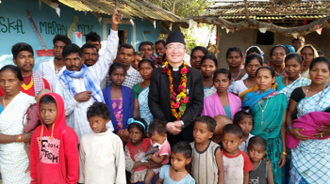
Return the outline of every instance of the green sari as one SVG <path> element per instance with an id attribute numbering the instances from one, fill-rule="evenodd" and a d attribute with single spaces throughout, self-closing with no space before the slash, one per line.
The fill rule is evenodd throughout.
<path id="1" fill-rule="evenodd" d="M 273 174 L 274 178 L 274 184 L 281 184 L 282 172 L 279 166 L 279 161 L 282 154 L 282 145 L 283 147 L 281 136 L 281 132 L 280 132 L 287 105 L 286 96 L 283 94 L 278 94 L 265 99 L 264 98 L 260 106 L 264 111 L 262 116 L 262 111 L 257 103 L 253 105 L 252 109 L 252 113 L 254 120 L 254 124 L 253 129 L 250 133 L 256 136 L 259 136 L 265 139 L 267 143 L 266 153 L 265 157 L 271 161 Z"/>

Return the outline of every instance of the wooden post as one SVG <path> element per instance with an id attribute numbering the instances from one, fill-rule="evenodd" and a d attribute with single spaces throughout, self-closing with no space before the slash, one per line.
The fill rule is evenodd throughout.
<path id="1" fill-rule="evenodd" d="M 216 51 L 215 55 L 217 59 L 218 63 L 218 66 L 221 66 L 220 59 L 219 60 L 220 56 L 220 50 L 219 50 L 221 35 L 222 35 L 221 30 L 221 26 L 217 25 L 217 32 L 216 34 L 218 39 L 216 41 Z"/>

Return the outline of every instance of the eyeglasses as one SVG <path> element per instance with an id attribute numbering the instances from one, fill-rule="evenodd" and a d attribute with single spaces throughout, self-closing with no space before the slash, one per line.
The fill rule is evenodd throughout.
<path id="1" fill-rule="evenodd" d="M 186 48 L 183 46 L 181 46 L 175 47 L 171 45 L 172 46 L 168 46 L 165 48 L 171 51 L 174 51 L 176 49 L 177 51 L 181 51 Z"/>

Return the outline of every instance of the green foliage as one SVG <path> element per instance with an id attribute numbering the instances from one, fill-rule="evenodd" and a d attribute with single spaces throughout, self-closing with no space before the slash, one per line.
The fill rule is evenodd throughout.
<path id="1" fill-rule="evenodd" d="M 191 27 L 192 28 L 185 29 L 181 29 L 182 32 L 185 36 L 186 41 L 186 45 L 187 53 L 190 54 L 192 49 L 197 46 L 195 39 L 192 36 L 192 34 L 190 30 L 193 28 Z"/>
<path id="2" fill-rule="evenodd" d="M 203 11 L 207 7 L 211 5 L 213 0 L 161 0 L 145 0 L 156 5 L 181 17 L 182 18 L 189 18 L 189 16 L 196 16 Z M 197 26 L 197 25 L 196 21 L 191 27 L 187 29 L 181 28 L 182 33 L 185 35 L 186 42 L 187 46 L 187 53 L 190 54 L 192 49 L 197 46 L 197 44 L 195 38 L 193 38 L 193 28 Z M 199 28 L 206 28 L 210 29 L 211 25 L 201 23 L 200 25 L 199 23 Z M 167 36 L 168 35 L 160 35 L 160 38 L 166 40 Z"/>
<path id="3" fill-rule="evenodd" d="M 212 29 L 212 25 L 203 23 L 199 23 L 195 22 L 187 29 L 180 28 L 185 37 L 186 41 L 186 43 L 187 53 L 190 54 L 192 49 L 197 46 L 203 46 L 205 45 L 197 44 L 197 39 L 199 38 L 194 31 L 197 27 L 197 23 L 198 25 L 198 29 L 204 29 L 206 34 L 208 34 L 209 31 L 207 31 Z M 199 41 L 201 41 L 200 39 Z M 207 46 L 206 44 L 205 46 Z"/>
<path id="4" fill-rule="evenodd" d="M 193 14 L 196 15 L 202 12 L 206 6 L 209 6 L 210 2 L 211 1 L 205 0 L 207 1 L 203 0 L 145 0 L 156 5 L 179 16 L 183 18 L 187 18 Z M 193 12 L 198 9 L 199 10 L 195 13 Z M 201 7 L 200 5 L 203 3 L 203 4 Z"/>

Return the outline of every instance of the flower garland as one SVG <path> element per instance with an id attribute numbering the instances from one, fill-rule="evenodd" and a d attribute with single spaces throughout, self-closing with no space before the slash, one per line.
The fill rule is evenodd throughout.
<path id="1" fill-rule="evenodd" d="M 179 86 L 177 90 L 178 94 L 177 95 L 174 91 L 173 79 L 171 70 L 168 67 L 168 61 L 167 61 L 161 65 L 162 73 L 166 73 L 168 75 L 170 84 L 169 89 L 170 87 L 170 89 L 171 111 L 173 116 L 178 120 L 180 120 L 186 109 L 186 105 L 189 101 L 189 97 L 187 95 L 186 84 L 187 86 L 187 74 L 190 70 L 189 66 L 185 62 L 183 67 L 180 71 L 181 75 L 181 81 L 179 82 Z"/>

